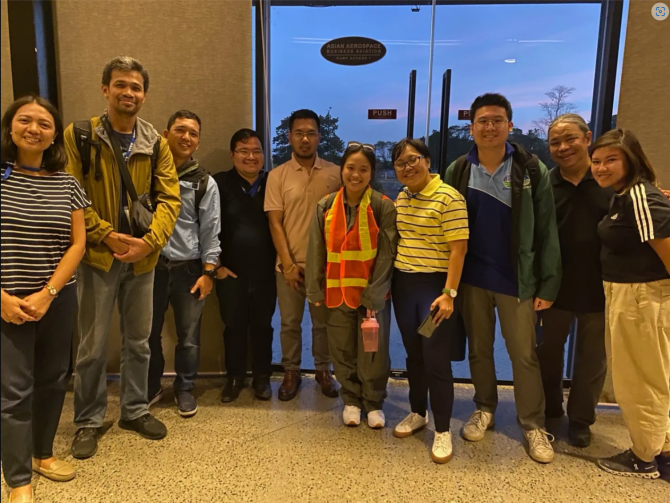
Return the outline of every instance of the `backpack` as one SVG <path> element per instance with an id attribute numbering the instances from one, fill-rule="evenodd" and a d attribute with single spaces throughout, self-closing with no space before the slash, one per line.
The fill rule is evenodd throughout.
<path id="1" fill-rule="evenodd" d="M 197 188 L 195 190 L 195 208 L 200 209 L 200 204 L 206 193 L 210 176 L 209 172 L 204 168 L 198 165 L 198 168 L 179 177 L 180 181 L 185 181 L 193 184 L 197 184 Z M 193 161 L 194 165 L 198 161 Z"/>
<path id="2" fill-rule="evenodd" d="M 100 170 L 101 158 L 101 141 L 93 141 L 93 132 L 92 123 L 89 119 L 84 121 L 76 121 L 73 126 L 76 146 L 81 158 L 82 172 L 84 180 L 90 171 L 91 165 L 91 148 L 95 148 L 96 154 L 95 153 L 94 172 L 96 180 L 101 180 L 103 174 Z M 152 179 L 155 173 L 160 149 L 161 140 L 160 135 L 154 144 L 152 154 L 150 155 Z"/>
<path id="3" fill-rule="evenodd" d="M 529 176 L 531 184 L 532 195 L 533 199 L 535 198 L 536 190 L 541 181 L 541 176 L 539 166 L 539 160 L 529 163 L 527 159 L 518 156 L 516 149 L 512 157 L 516 157 L 515 161 L 520 164 L 524 165 Z M 455 188 L 460 191 L 463 182 L 463 178 L 467 165 L 468 165 L 467 156 L 463 155 L 456 160 L 453 171 L 454 178 L 451 185 Z"/>

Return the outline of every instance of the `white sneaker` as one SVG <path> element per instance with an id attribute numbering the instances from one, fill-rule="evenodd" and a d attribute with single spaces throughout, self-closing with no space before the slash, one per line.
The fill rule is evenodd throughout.
<path id="1" fill-rule="evenodd" d="M 525 437 L 529 445 L 529 454 L 532 459 L 540 463 L 550 463 L 554 458 L 554 451 L 550 442 L 554 440 L 553 436 L 542 429 L 534 429 L 536 430 L 524 431 Z"/>
<path id="2" fill-rule="evenodd" d="M 345 406 L 343 413 L 343 421 L 345 425 L 350 426 L 356 426 L 360 425 L 361 417 L 361 409 L 355 406 Z"/>
<path id="3" fill-rule="evenodd" d="M 411 413 L 397 425 L 393 431 L 393 435 L 398 438 L 405 438 L 411 436 L 417 431 L 425 427 L 428 423 L 427 413 L 425 417 L 423 417 L 416 413 Z"/>
<path id="4" fill-rule="evenodd" d="M 385 416 L 382 410 L 375 410 L 367 413 L 368 424 L 370 428 L 377 429 L 382 429 L 385 425 Z"/>
<path id="5" fill-rule="evenodd" d="M 435 432 L 434 440 L 431 452 L 431 458 L 435 463 L 444 464 L 451 460 L 453 453 L 451 433 L 447 431 L 441 433 Z"/>
<path id="6" fill-rule="evenodd" d="M 462 435 L 467 441 L 476 442 L 483 440 L 487 430 L 493 428 L 495 424 L 494 415 L 488 412 L 477 410 L 472 415 L 468 421 L 464 426 L 462 430 Z"/>

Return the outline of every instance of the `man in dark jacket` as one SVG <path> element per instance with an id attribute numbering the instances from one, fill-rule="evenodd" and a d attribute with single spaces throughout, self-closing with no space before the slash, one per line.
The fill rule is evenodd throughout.
<path id="1" fill-rule="evenodd" d="M 273 332 L 272 322 L 277 300 L 275 273 L 276 252 L 273 244 L 268 217 L 264 210 L 265 189 L 267 178 L 263 170 L 264 155 L 260 137 L 254 130 L 241 129 L 232 136 L 230 148 L 234 169 L 214 175 L 221 197 L 222 229 L 220 239 L 222 249 L 216 289 L 224 325 L 225 364 L 228 378 L 222 392 L 222 402 L 235 401 L 246 384 L 248 336 L 251 338 L 253 383 L 254 394 L 258 400 L 269 400 L 272 395 L 270 384 Z"/>
<path id="2" fill-rule="evenodd" d="M 560 288 L 560 255 L 552 191 L 546 167 L 534 156 L 520 146 L 506 141 L 513 127 L 511 105 L 504 96 L 490 93 L 478 97 L 471 106 L 471 133 L 476 143 L 468 155 L 457 160 L 447 170 L 446 182 L 460 191 L 466 199 L 468 209 L 470 236 L 462 279 L 463 313 L 468 334 L 470 368 L 475 391 L 476 411 L 464 427 L 462 434 L 467 441 L 480 441 L 494 424 L 494 415 L 498 400 L 494 360 L 495 318 L 496 309 L 513 368 L 515 396 L 519 422 L 525 433 L 531 458 L 544 464 L 553 461 L 554 453 L 544 426 L 545 401 L 538 358 L 535 352 L 535 312 L 550 307 Z"/>

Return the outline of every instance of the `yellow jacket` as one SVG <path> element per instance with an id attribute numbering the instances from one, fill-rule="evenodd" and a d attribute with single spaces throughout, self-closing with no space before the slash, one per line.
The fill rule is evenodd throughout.
<path id="1" fill-rule="evenodd" d="M 113 253 L 103 241 L 113 230 L 118 232 L 119 226 L 121 175 L 110 142 L 99 117 L 91 119 L 94 141 L 100 141 L 100 148 L 91 147 L 91 169 L 84 180 L 81 161 L 72 124 L 65 130 L 64 137 L 68 163 L 65 170 L 79 180 L 93 205 L 84 211 L 87 233 L 87 244 L 84 263 L 107 272 L 111 269 L 114 259 Z M 138 118 L 136 126 L 136 140 L 128 162 L 129 171 L 138 195 L 152 192 L 155 211 L 149 233 L 142 238 L 154 249 L 146 258 L 134 264 L 134 273 L 138 275 L 150 272 L 156 265 L 160 251 L 167 243 L 173 231 L 181 208 L 180 189 L 176 168 L 167 141 L 162 138 L 154 176 L 151 181 L 151 156 L 158 134 L 151 124 Z"/>

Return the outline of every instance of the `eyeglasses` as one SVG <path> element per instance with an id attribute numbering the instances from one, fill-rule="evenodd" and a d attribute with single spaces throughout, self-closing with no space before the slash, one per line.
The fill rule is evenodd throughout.
<path id="1" fill-rule="evenodd" d="M 312 140 L 316 139 L 319 135 L 319 133 L 315 131 L 301 132 L 303 131 L 297 131 L 289 133 L 294 137 L 301 140 L 306 137 L 311 141 Z"/>
<path id="2" fill-rule="evenodd" d="M 414 156 L 405 161 L 399 161 L 394 164 L 394 168 L 396 172 L 402 172 L 408 167 L 415 167 L 419 164 L 420 160 L 425 158 L 425 156 Z"/>
<path id="3" fill-rule="evenodd" d="M 485 129 L 489 123 L 493 125 L 494 128 L 498 129 L 503 127 L 509 121 L 501 118 L 489 119 L 482 118 L 475 121 L 475 126 L 479 129 Z"/>
<path id="4" fill-rule="evenodd" d="M 240 150 L 235 150 L 234 152 L 238 153 L 242 157 L 246 158 L 253 154 L 255 158 L 256 157 L 262 156 L 264 154 L 263 150 L 259 149 L 249 150 L 244 149 Z"/>
<path id="5" fill-rule="evenodd" d="M 348 150 L 354 148 L 359 148 L 370 152 L 375 153 L 375 148 L 373 145 L 369 144 L 365 144 L 355 141 L 349 141 L 346 148 Z"/>

